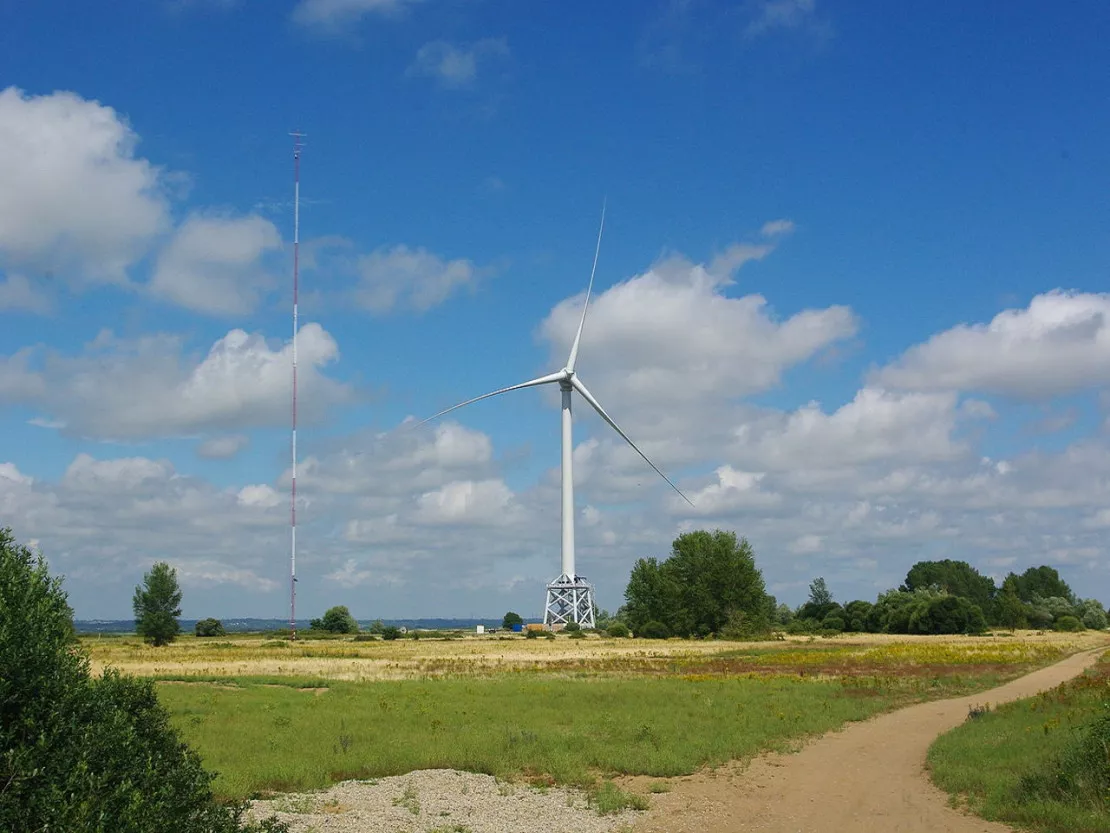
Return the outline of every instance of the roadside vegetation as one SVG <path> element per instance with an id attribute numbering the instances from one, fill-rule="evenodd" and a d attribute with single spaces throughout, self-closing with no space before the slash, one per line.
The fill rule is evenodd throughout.
<path id="1" fill-rule="evenodd" d="M 1110 683 L 1110 653 L 1085 674 L 1041 695 L 1003 705 L 996 710 L 976 710 L 962 726 L 939 738 L 930 749 L 928 760 L 934 782 L 953 795 L 954 801 L 985 817 L 1043 833 L 1104 833 L 1110 830 L 1110 704 L 1106 701 Z"/>

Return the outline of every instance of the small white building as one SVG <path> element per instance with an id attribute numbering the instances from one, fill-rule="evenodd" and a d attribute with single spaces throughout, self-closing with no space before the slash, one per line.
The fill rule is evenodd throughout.
<path id="1" fill-rule="evenodd" d="M 476 627 L 476 633 L 480 635 L 485 633 L 485 626 L 479 623 Z"/>

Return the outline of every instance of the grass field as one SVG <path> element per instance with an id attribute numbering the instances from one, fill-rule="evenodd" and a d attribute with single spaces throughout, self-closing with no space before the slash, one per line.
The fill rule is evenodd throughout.
<path id="1" fill-rule="evenodd" d="M 930 750 L 928 759 L 934 781 L 978 815 L 1045 833 L 1105 833 L 1110 830 L 1110 754 L 1107 737 L 1088 738 L 1089 727 L 1101 718 L 1105 730 L 1110 725 L 1110 656 L 1106 656 L 1082 677 L 1036 697 L 1011 703 L 972 719 L 938 739 Z M 1084 752 L 1085 741 L 1093 745 Z"/>
<path id="2" fill-rule="evenodd" d="M 905 703 L 980 690 L 1105 639 L 1098 634 L 930 638 L 857 637 L 750 644 L 686 641 L 469 639 L 383 642 L 301 641 L 293 645 L 252 637 L 211 640 L 185 639 L 166 649 L 153 649 L 129 639 L 86 640 L 97 666 L 108 664 L 160 679 L 159 694 L 186 738 L 219 775 L 215 788 L 227 798 L 317 788 L 348 778 L 372 778 L 428 768 L 456 768 L 545 783 L 588 785 L 617 773 L 669 777 L 774 748 Z"/>

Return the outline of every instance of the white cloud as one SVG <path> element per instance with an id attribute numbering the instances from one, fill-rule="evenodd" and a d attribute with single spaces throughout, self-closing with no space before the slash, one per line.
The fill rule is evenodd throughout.
<path id="1" fill-rule="evenodd" d="M 425 493 L 419 497 L 417 518 L 424 523 L 433 524 L 499 525 L 507 522 L 512 512 L 512 493 L 503 481 L 495 479 L 480 481 L 467 480 L 449 483 L 441 488 Z"/>
<path id="2" fill-rule="evenodd" d="M 33 97 L 12 86 L 0 91 L 0 183 L 0 262 L 19 269 L 54 273 L 78 283 L 127 283 L 127 269 L 148 250 L 154 238 L 170 226 L 163 171 L 135 154 L 138 137 L 113 109 L 66 91 Z"/>
<path id="3" fill-rule="evenodd" d="M 26 276 L 18 274 L 7 274 L 0 282 L 0 310 L 22 310 L 33 313 L 42 314 L 47 314 L 54 308 L 51 298 L 40 290 L 32 285 Z"/>
<path id="4" fill-rule="evenodd" d="M 0 400 L 33 404 L 66 424 L 66 431 L 82 436 L 112 439 L 138 439 L 192 435 L 196 433 L 286 423 L 290 398 L 291 343 L 273 350 L 261 335 L 234 329 L 216 342 L 201 361 L 185 355 L 180 338 L 160 334 L 127 341 L 105 331 L 78 357 L 46 352 L 40 372 L 27 370 L 28 351 L 0 361 Z M 301 414 L 305 422 L 320 421 L 332 406 L 350 400 L 352 389 L 323 375 L 323 368 L 338 358 L 338 347 L 332 336 L 316 323 L 302 325 L 298 339 L 299 383 L 304 396 Z"/>
<path id="5" fill-rule="evenodd" d="M 1055 291 L 1035 296 L 1027 308 L 1002 311 L 987 324 L 963 324 L 931 337 L 928 341 L 910 348 L 894 362 L 874 372 L 872 379 L 887 386 L 923 390 L 978 390 L 1028 399 L 1043 399 L 1095 386 L 1110 385 L 1110 294 Z"/>
<path id="6" fill-rule="evenodd" d="M 207 459 L 227 459 L 233 457 L 249 444 L 249 437 L 241 433 L 214 437 L 203 441 L 197 447 L 196 452 L 198 456 Z"/>
<path id="7" fill-rule="evenodd" d="M 273 279 L 263 266 L 265 255 L 281 248 L 281 237 L 272 222 L 254 214 L 241 217 L 192 214 L 177 230 L 172 240 L 160 253 L 150 285 L 152 293 L 187 308 L 207 314 L 244 314 L 255 310 L 261 293 L 273 285 Z"/>
<path id="8" fill-rule="evenodd" d="M 397 14 L 409 6 L 416 4 L 420 0 L 300 0 L 291 15 L 296 23 L 306 26 L 326 30 L 336 29 L 346 25 L 355 23 L 365 16 L 374 14 L 386 17 Z"/>
<path id="9" fill-rule="evenodd" d="M 412 249 L 404 245 L 398 245 L 388 249 L 384 248 L 359 258 L 357 264 L 359 283 L 354 293 L 356 303 L 375 313 L 383 313 L 398 308 L 408 308 L 418 311 L 424 311 L 443 302 L 454 293 L 463 289 L 474 289 L 479 278 L 479 271 L 471 261 L 462 259 L 447 261 L 423 248 Z"/>
<path id="10" fill-rule="evenodd" d="M 442 40 L 432 41 L 420 47 L 413 62 L 406 71 L 406 75 L 435 78 L 443 87 L 455 89 L 472 86 L 477 77 L 480 63 L 492 59 L 509 57 L 510 51 L 505 38 L 486 38 L 467 45 L 457 46 Z"/>
<path id="11" fill-rule="evenodd" d="M 756 13 L 743 32 L 749 38 L 759 37 L 775 30 L 810 29 L 820 33 L 827 32 L 828 26 L 816 18 L 816 0 L 759 0 Z"/>

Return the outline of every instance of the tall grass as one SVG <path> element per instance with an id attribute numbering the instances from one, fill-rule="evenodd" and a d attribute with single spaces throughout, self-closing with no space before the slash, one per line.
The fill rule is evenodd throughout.
<path id="1" fill-rule="evenodd" d="M 222 796 L 243 797 L 269 790 L 287 791 L 320 788 L 341 779 L 396 775 L 423 768 L 456 768 L 502 776 L 549 774 L 561 783 L 590 785 L 596 774 L 622 773 L 673 776 L 787 744 L 790 739 L 827 730 L 848 721 L 863 719 L 889 705 L 889 696 L 857 696 L 836 683 L 783 678 L 696 682 L 674 679 L 554 679 L 505 677 L 479 680 L 394 681 L 371 683 L 331 682 L 326 692 L 318 693 L 242 680 L 236 689 L 206 685 L 161 685 L 158 696 L 173 711 L 175 722 L 209 767 L 220 773 L 214 787 Z"/>
<path id="2" fill-rule="evenodd" d="M 992 712 L 981 713 L 936 741 L 929 752 L 928 760 L 935 782 L 980 815 L 1045 833 L 1105 833 L 1110 830 L 1110 712 L 1106 703 L 1110 690 L 1110 655 L 1106 655 L 1095 667 L 1082 676 L 1042 695 L 1007 704 Z"/>

